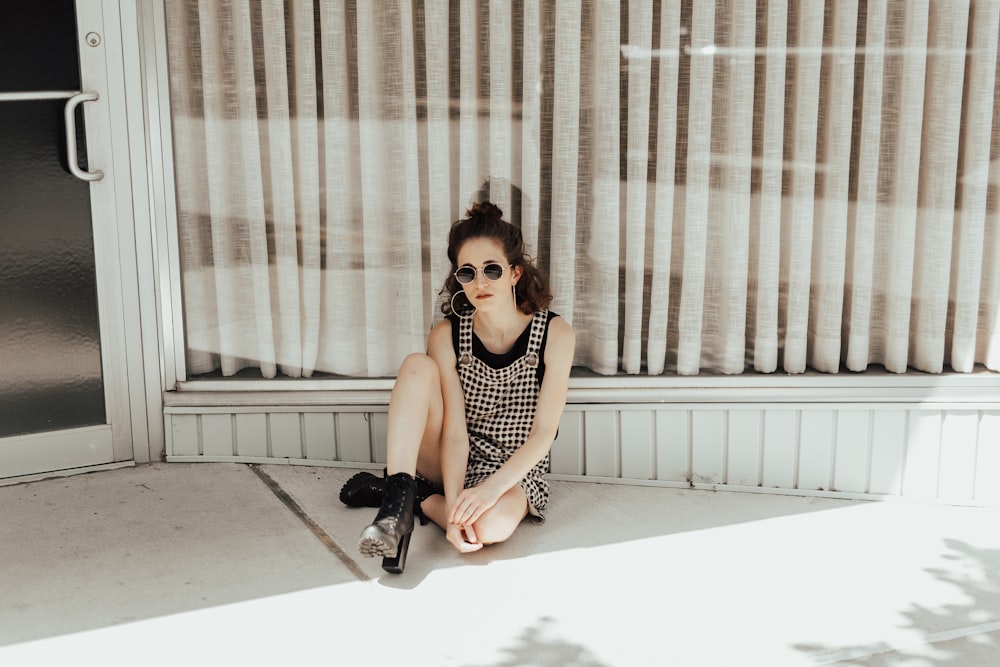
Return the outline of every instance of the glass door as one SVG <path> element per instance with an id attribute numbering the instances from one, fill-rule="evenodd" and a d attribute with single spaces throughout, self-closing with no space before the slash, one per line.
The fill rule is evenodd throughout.
<path id="1" fill-rule="evenodd" d="M 0 479 L 113 463 L 132 456 L 127 446 L 128 428 L 126 377 L 121 370 L 120 297 L 115 295 L 117 251 L 113 180 L 105 174 L 109 152 L 100 145 L 109 130 L 102 3 L 81 0 L 78 7 L 64 0 L 5 3 L 0 13 L 0 72 L 0 203 L 0 449 Z"/>

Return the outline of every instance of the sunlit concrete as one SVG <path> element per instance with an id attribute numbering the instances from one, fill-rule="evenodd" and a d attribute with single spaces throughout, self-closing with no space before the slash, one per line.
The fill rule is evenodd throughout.
<path id="1" fill-rule="evenodd" d="M 375 512 L 340 506 L 336 491 L 353 470 L 272 465 L 262 468 L 314 522 L 314 531 L 283 504 L 248 466 L 233 464 L 159 464 L 1 488 L 0 559 L 0 664 L 256 664 L 386 664 L 467 666 L 768 665 L 976 666 L 1000 664 L 1000 513 L 994 509 L 556 482 L 546 524 L 522 526 L 511 541 L 468 556 L 455 553 L 435 526 L 417 526 L 405 574 L 391 576 L 355 552 L 356 537 Z M 341 548 L 352 567 L 334 552 Z"/>

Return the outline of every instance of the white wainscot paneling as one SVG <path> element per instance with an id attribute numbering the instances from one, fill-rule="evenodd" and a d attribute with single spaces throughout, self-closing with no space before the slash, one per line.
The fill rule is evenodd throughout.
<path id="1" fill-rule="evenodd" d="M 567 404 L 551 454 L 550 477 L 562 479 L 871 499 L 897 497 L 957 504 L 1000 504 L 1000 409 L 971 409 L 958 403 L 935 407 L 919 404 L 874 405 L 851 402 L 840 404 L 718 404 Z M 386 406 L 282 407 L 246 406 L 232 408 L 183 406 L 166 412 L 167 458 L 174 461 L 241 461 L 380 468 L 385 462 L 387 431 Z"/>
<path id="2" fill-rule="evenodd" d="M 796 489 L 798 458 L 798 415 L 796 411 L 787 409 L 774 409 L 764 411 L 764 435 L 763 446 L 762 486 L 781 489 Z"/>
<path id="3" fill-rule="evenodd" d="M 873 410 L 870 446 L 871 453 L 869 462 L 870 472 L 868 491 L 873 494 L 894 496 L 902 494 L 903 469 L 907 445 L 907 411 L 900 409 Z"/>
<path id="4" fill-rule="evenodd" d="M 800 411 L 798 485 L 799 489 L 808 490 L 827 491 L 831 489 L 833 473 L 832 468 L 834 447 L 833 438 L 834 410 L 823 410 L 809 409 Z"/>
<path id="5" fill-rule="evenodd" d="M 949 411 L 943 415 L 940 444 L 940 453 L 937 496 L 946 501 L 964 504 L 973 500 L 975 491 L 977 440 L 980 417 L 976 411 Z"/>
<path id="6" fill-rule="evenodd" d="M 907 449 L 903 471 L 903 494 L 909 497 L 930 500 L 937 496 L 939 472 L 942 416 L 941 412 L 917 410 L 909 412 Z"/>
<path id="7" fill-rule="evenodd" d="M 843 409 L 836 412 L 836 422 L 832 490 L 841 492 L 862 493 L 868 491 L 870 464 L 872 455 L 871 446 L 871 424 L 872 412 L 868 410 Z"/>
<path id="8" fill-rule="evenodd" d="M 269 417 L 268 431 L 270 440 L 271 456 L 275 458 L 296 459 L 303 458 L 302 444 L 301 413 L 271 413 Z"/>
<path id="9" fill-rule="evenodd" d="M 234 452 L 234 445 L 235 441 L 233 429 L 234 421 L 233 415 L 223 413 L 201 415 L 201 445 L 202 454 L 206 456 L 232 456 Z"/>
<path id="10" fill-rule="evenodd" d="M 726 412 L 718 409 L 701 408 L 693 411 L 691 416 L 692 448 L 690 479 L 693 483 L 716 484 L 725 482 L 726 438 Z"/>
<path id="11" fill-rule="evenodd" d="M 727 484 L 736 486 L 755 487 L 761 484 L 763 411 L 756 409 L 739 409 L 729 411 L 729 437 L 727 467 Z"/>
<path id="12" fill-rule="evenodd" d="M 584 475 L 584 448 L 583 425 L 583 412 L 567 409 L 562 416 L 556 440 L 553 444 L 550 456 L 550 470 L 555 474 L 574 476 Z"/>
<path id="13" fill-rule="evenodd" d="M 337 413 L 337 441 L 339 458 L 343 461 L 374 462 L 372 443 L 372 433 L 370 427 L 371 419 L 368 413 Z"/>
<path id="14" fill-rule="evenodd" d="M 333 461 L 337 459 L 335 427 L 335 415 L 331 413 L 304 413 L 303 418 L 303 432 L 305 452 L 305 457 L 309 459 L 329 461 Z"/>
<path id="15" fill-rule="evenodd" d="M 1000 505 L 1000 412 L 989 414 L 980 414 L 978 435 L 977 440 L 976 466 L 974 490 L 974 498 L 976 502 L 985 504 Z"/>
<path id="16" fill-rule="evenodd" d="M 655 414 L 647 409 L 622 411 L 620 417 L 620 437 L 619 442 L 621 465 L 621 477 L 626 479 L 645 480 L 655 479 Z"/>
<path id="17" fill-rule="evenodd" d="M 691 446 L 689 420 L 691 414 L 686 410 L 670 410 L 660 409 L 654 411 L 656 459 L 656 472 L 655 479 L 667 482 L 690 483 L 691 455 Z"/>
<path id="18" fill-rule="evenodd" d="M 620 477 L 620 448 L 619 413 L 615 411 L 603 410 L 591 410 L 584 413 L 584 438 L 585 462 L 584 471 L 587 476 L 614 478 Z"/>

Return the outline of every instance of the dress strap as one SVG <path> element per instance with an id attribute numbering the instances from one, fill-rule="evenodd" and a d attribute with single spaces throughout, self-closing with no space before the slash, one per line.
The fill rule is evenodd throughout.
<path id="1" fill-rule="evenodd" d="M 539 363 L 539 353 L 542 342 L 544 338 L 549 312 L 546 308 L 535 313 L 532 322 L 528 345 L 525 357 L 528 367 L 537 367 Z"/>
<path id="2" fill-rule="evenodd" d="M 473 317 L 460 317 L 459 320 L 459 343 L 458 366 L 466 366 L 472 363 L 472 327 Z"/>

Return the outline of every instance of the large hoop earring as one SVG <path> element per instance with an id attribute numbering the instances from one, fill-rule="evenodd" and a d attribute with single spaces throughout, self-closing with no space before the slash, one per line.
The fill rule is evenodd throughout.
<path id="1" fill-rule="evenodd" d="M 452 295 L 450 303 L 452 312 L 460 318 L 465 319 L 471 318 L 475 315 L 477 308 L 468 299 L 463 290 L 459 290 Z M 455 298 L 460 295 L 463 297 L 465 305 L 461 310 L 455 305 Z"/>

